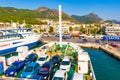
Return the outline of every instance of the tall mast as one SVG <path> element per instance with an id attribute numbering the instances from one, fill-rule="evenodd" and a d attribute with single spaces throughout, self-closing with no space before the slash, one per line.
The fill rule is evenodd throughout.
<path id="1" fill-rule="evenodd" d="M 63 6 L 59 5 L 59 35 L 60 33 L 59 38 L 59 43 L 61 47 L 62 43 L 62 33 L 61 29 L 62 25 L 61 20 L 62 22 L 62 16 L 61 11 L 62 11 L 61 7 Z"/>

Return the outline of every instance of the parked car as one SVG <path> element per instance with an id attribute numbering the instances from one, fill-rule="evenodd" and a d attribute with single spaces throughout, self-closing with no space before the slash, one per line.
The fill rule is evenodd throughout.
<path id="1" fill-rule="evenodd" d="M 84 80 L 84 78 L 83 74 L 78 73 L 74 73 L 71 80 L 79 80 L 77 79 L 81 80 Z"/>
<path id="2" fill-rule="evenodd" d="M 44 79 L 42 75 L 36 75 L 34 76 L 33 76 L 29 79 L 36 80 L 43 80 Z"/>
<path id="3" fill-rule="evenodd" d="M 85 42 L 87 42 L 87 39 L 85 38 L 81 39 Z"/>
<path id="4" fill-rule="evenodd" d="M 56 56 L 53 56 L 51 60 L 54 64 L 55 66 L 59 66 L 61 61 L 61 59 L 59 55 L 54 55 Z"/>
<path id="5" fill-rule="evenodd" d="M 67 72 L 63 70 L 57 70 L 52 79 L 53 80 L 67 80 Z"/>
<path id="6" fill-rule="evenodd" d="M 52 36 L 48 33 L 44 33 L 43 35 L 47 37 L 48 37 Z"/>
<path id="7" fill-rule="evenodd" d="M 43 54 L 39 59 L 38 57 L 37 64 L 38 62 L 41 67 L 45 62 L 49 61 L 50 57 L 46 54 Z"/>
<path id="8" fill-rule="evenodd" d="M 117 44 L 111 43 L 110 45 L 113 47 L 118 48 L 119 46 Z"/>
<path id="9" fill-rule="evenodd" d="M 69 34 L 62 34 L 62 38 L 65 39 L 70 39 L 71 37 L 71 35 Z"/>
<path id="10" fill-rule="evenodd" d="M 31 63 L 30 62 L 22 72 L 21 77 L 22 78 L 30 78 L 37 75 L 40 69 L 40 67 L 38 63 L 34 62 Z"/>
<path id="11" fill-rule="evenodd" d="M 53 36 L 58 37 L 59 37 L 59 35 L 61 34 L 57 33 Z"/>
<path id="12" fill-rule="evenodd" d="M 53 62 L 47 62 L 43 64 L 40 69 L 39 74 L 43 76 L 45 80 L 46 79 L 50 79 L 50 74 L 52 74 L 55 66 L 54 66 Z"/>
<path id="13" fill-rule="evenodd" d="M 69 58 L 69 56 L 65 56 L 62 61 L 60 65 L 60 69 L 67 71 L 69 71 L 71 66 L 70 56 Z"/>
<path id="14" fill-rule="evenodd" d="M 14 62 L 6 69 L 5 74 L 7 76 L 16 76 L 18 73 L 20 71 L 24 68 L 25 64 L 25 62 L 23 61 L 16 61 Z"/>
<path id="15" fill-rule="evenodd" d="M 38 56 L 37 54 L 32 53 L 30 54 L 25 58 L 25 62 L 28 63 L 32 62 L 37 60 Z"/>

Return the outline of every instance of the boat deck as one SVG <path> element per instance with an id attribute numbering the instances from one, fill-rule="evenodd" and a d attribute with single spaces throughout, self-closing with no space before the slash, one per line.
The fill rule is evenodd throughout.
<path id="1" fill-rule="evenodd" d="M 66 45 L 62 45 L 62 47 L 59 46 L 61 45 L 56 44 L 48 48 L 46 45 L 46 47 L 38 48 L 35 49 L 35 52 L 39 50 L 42 52 L 44 52 L 45 48 L 47 51 L 44 53 L 47 54 L 50 56 L 51 59 L 55 54 L 56 56 L 56 54 L 61 56 L 61 58 L 62 60 L 64 56 L 70 56 L 72 64 L 71 65 L 70 71 L 68 73 L 68 79 L 66 80 L 71 80 L 73 74 L 78 72 L 78 66 L 77 59 L 78 61 L 77 57 L 77 53 L 75 49 L 68 44 Z M 16 77 L 12 78 L 9 79 L 11 80 L 21 80 L 20 77 L 20 76 L 22 72 L 22 69 L 17 75 Z M 88 74 L 84 74 L 84 80 L 91 80 L 89 72 Z M 53 74 L 51 74 L 51 78 L 54 74 L 59 68 L 57 68 L 59 67 L 55 68 L 55 70 Z M 7 77 L 5 77 L 4 74 L 0 76 L 2 77 L 0 78 L 7 78 L 5 80 L 9 78 Z M 17 79 L 14 79 L 15 78 Z"/>

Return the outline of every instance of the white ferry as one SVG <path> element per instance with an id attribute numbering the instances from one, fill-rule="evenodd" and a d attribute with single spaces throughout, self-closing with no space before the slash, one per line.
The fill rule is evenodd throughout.
<path id="1" fill-rule="evenodd" d="M 26 46 L 31 47 L 36 46 L 36 45 L 40 39 L 41 35 L 36 33 L 31 32 L 31 29 L 29 28 L 23 28 L 19 27 L 18 29 L 1 29 L 0 32 L 0 55 L 2 55 L 12 52 L 16 51 L 16 48 L 20 46 Z"/>

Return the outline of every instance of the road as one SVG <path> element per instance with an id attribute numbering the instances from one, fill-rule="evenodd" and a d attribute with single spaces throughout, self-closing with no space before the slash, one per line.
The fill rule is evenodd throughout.
<path id="1" fill-rule="evenodd" d="M 95 43 L 95 40 L 97 39 L 91 38 L 84 38 L 80 39 L 77 37 L 72 37 L 69 39 L 62 39 L 64 43 L 65 42 L 71 42 L 75 43 L 73 42 L 78 43 L 83 43 L 88 42 Z M 49 36 L 51 37 L 42 36 L 42 40 L 45 41 L 59 41 L 59 37 Z M 86 40 L 85 41 L 85 39 L 86 39 Z"/>
<path id="2" fill-rule="evenodd" d="M 83 38 L 79 39 L 78 37 L 72 37 L 69 39 L 63 39 L 62 38 L 63 42 L 67 42 L 80 43 L 84 43 L 88 42 L 93 43 L 97 43 L 102 45 L 106 45 L 104 41 L 103 43 L 101 40 L 93 38 Z M 55 37 L 53 36 L 47 37 L 43 35 L 41 39 L 43 41 L 59 41 L 59 37 Z M 116 48 L 111 46 L 113 48 L 118 51 L 120 51 L 120 45 L 119 48 Z M 114 42 L 116 41 L 111 41 Z M 110 42 L 109 43 L 110 45 Z"/>

